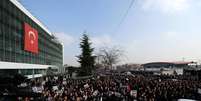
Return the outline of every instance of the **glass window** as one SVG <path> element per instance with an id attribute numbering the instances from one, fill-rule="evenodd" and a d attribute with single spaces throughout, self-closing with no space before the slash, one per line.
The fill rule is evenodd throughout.
<path id="1" fill-rule="evenodd" d="M 61 65 L 63 57 L 62 56 L 62 46 L 59 44 L 55 43 L 52 39 L 53 37 L 48 34 L 27 16 L 21 11 L 11 3 L 10 2 L 9 4 L 7 0 L 1 0 L 0 7 L 0 56 L 1 54 L 0 60 L 11 61 L 21 62 L 30 63 L 46 64 L 47 65 L 51 64 L 52 65 Z M 23 48 L 24 44 L 23 37 L 23 25 L 24 21 L 28 23 L 39 32 L 39 54 L 33 54 L 24 50 Z"/>

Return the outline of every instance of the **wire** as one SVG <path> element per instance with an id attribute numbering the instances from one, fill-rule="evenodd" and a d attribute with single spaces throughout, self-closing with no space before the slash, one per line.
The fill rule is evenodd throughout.
<path id="1" fill-rule="evenodd" d="M 133 5 L 135 0 L 131 0 L 130 4 L 129 4 L 128 8 L 120 21 L 120 23 L 119 23 L 114 31 L 115 34 L 117 31 L 120 27 L 126 18 L 129 12 Z"/>

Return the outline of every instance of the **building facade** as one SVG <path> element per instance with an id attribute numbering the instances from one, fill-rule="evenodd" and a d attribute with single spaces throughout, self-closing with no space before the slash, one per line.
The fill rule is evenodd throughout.
<path id="1" fill-rule="evenodd" d="M 53 34 L 36 18 L 27 10 L 16 0 L 0 0 L 0 67 L 1 71 L 12 69 L 11 70 L 24 75 L 37 74 L 44 74 L 48 67 L 49 68 L 58 68 L 63 66 L 63 46 Z"/>
<path id="2" fill-rule="evenodd" d="M 183 74 L 183 70 L 187 68 L 189 68 L 196 65 L 198 63 L 191 61 L 193 62 L 185 62 L 181 61 L 183 62 L 154 62 L 143 64 L 143 67 L 145 71 L 151 71 L 155 73 L 162 74 L 178 74 L 182 75 Z"/>

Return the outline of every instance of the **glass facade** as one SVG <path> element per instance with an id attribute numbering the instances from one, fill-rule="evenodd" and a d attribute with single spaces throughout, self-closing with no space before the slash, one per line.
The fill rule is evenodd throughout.
<path id="1" fill-rule="evenodd" d="M 0 61 L 10 62 L 23 63 L 37 64 L 48 65 L 54 65 L 60 67 L 63 65 L 63 48 L 62 44 L 56 41 L 55 42 L 55 37 L 49 34 L 24 13 L 11 2 L 8 0 L 0 0 Z M 38 46 L 39 52 L 38 54 L 34 54 L 30 52 L 24 50 L 24 28 L 23 26 L 25 22 L 29 24 L 30 26 L 38 31 Z"/>

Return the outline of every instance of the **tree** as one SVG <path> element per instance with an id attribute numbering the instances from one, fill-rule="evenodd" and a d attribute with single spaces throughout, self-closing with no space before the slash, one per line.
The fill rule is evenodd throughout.
<path id="1" fill-rule="evenodd" d="M 91 44 L 93 44 L 88 41 L 90 41 L 88 35 L 85 34 L 84 33 L 80 43 L 81 53 L 82 54 L 78 56 L 78 62 L 80 63 L 81 67 L 81 69 L 79 73 L 80 76 L 85 76 L 90 75 L 92 74 L 92 70 L 94 69 L 95 60 L 95 56 L 92 55 L 92 54 L 94 50 L 95 49 L 91 48 Z"/>
<path id="2" fill-rule="evenodd" d="M 104 65 L 105 69 L 107 67 L 112 69 L 113 65 L 119 62 L 120 61 L 120 57 L 123 55 L 123 51 L 119 48 L 115 47 L 108 48 L 110 47 L 104 47 L 100 48 L 100 49 L 97 55 L 97 62 L 100 64 Z"/>

